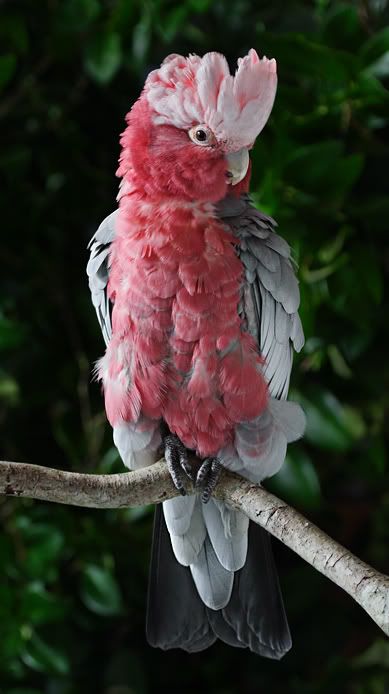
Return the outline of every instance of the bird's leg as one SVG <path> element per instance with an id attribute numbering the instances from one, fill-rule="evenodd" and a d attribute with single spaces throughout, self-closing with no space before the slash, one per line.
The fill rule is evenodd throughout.
<path id="1" fill-rule="evenodd" d="M 172 434 L 165 423 L 161 426 L 161 431 L 163 446 L 163 451 L 167 466 L 173 482 L 176 488 L 182 496 L 186 495 L 183 479 L 183 472 L 194 482 L 192 468 L 189 462 L 187 450 L 176 434 Z"/>
<path id="2" fill-rule="evenodd" d="M 201 500 L 204 504 L 208 502 L 215 488 L 220 476 L 222 469 L 222 465 L 216 457 L 209 457 L 203 461 L 197 473 L 195 484 L 196 488 L 202 488 Z"/>

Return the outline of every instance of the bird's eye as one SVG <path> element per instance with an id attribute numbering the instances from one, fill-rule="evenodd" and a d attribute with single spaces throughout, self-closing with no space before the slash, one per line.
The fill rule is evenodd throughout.
<path id="1" fill-rule="evenodd" d="M 203 146 L 209 146 L 215 144 L 215 138 L 211 130 L 207 126 L 203 125 L 196 125 L 190 129 L 188 134 L 190 138 L 195 144 Z"/>

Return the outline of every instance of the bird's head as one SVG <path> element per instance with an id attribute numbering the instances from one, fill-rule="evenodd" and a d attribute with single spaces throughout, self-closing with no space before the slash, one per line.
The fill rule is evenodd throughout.
<path id="1" fill-rule="evenodd" d="M 128 125 L 122 136 L 122 151 L 118 174 L 128 180 L 135 180 L 148 195 L 214 202 L 224 197 L 231 186 L 248 184 L 249 170 L 249 151 L 268 120 L 273 105 L 277 85 L 276 62 L 265 57 L 260 60 L 255 50 L 251 49 L 246 57 L 239 59 L 235 75 L 230 74 L 228 64 L 223 55 L 213 52 L 200 57 L 192 55 L 186 58 L 175 54 L 168 56 L 159 68 L 148 75 L 142 94 L 127 116 Z"/>

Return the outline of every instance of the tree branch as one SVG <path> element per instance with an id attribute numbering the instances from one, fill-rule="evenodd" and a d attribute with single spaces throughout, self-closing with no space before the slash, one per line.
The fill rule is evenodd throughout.
<path id="1" fill-rule="evenodd" d="M 251 520 L 260 525 L 353 597 L 389 637 L 389 577 L 375 570 L 352 554 L 295 510 L 259 485 L 255 485 L 234 474 L 224 471 L 215 492 L 215 497 L 224 501 L 233 508 L 244 512 Z M 25 463 L 0 462 L 0 494 L 31 498 L 83 507 L 104 508 L 116 508 L 158 503 L 178 495 L 163 460 L 154 465 L 132 472 L 109 475 L 99 475 L 72 473 Z M 194 491 L 188 481 L 187 492 Z"/>

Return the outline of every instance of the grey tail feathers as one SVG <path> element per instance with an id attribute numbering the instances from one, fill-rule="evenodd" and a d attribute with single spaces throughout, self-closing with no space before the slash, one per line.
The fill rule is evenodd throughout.
<path id="1" fill-rule="evenodd" d="M 245 566 L 235 573 L 231 598 L 226 607 L 219 610 L 212 610 L 204 605 L 195 587 L 189 568 L 178 563 L 174 555 L 161 506 L 157 505 L 155 514 L 150 572 L 146 629 L 147 639 L 150 645 L 164 650 L 179 648 L 191 653 L 206 649 L 218 639 L 232 646 L 249 649 L 254 653 L 278 660 L 291 648 L 291 639 L 272 553 L 269 534 L 257 525 L 250 522 L 248 551 Z"/>

